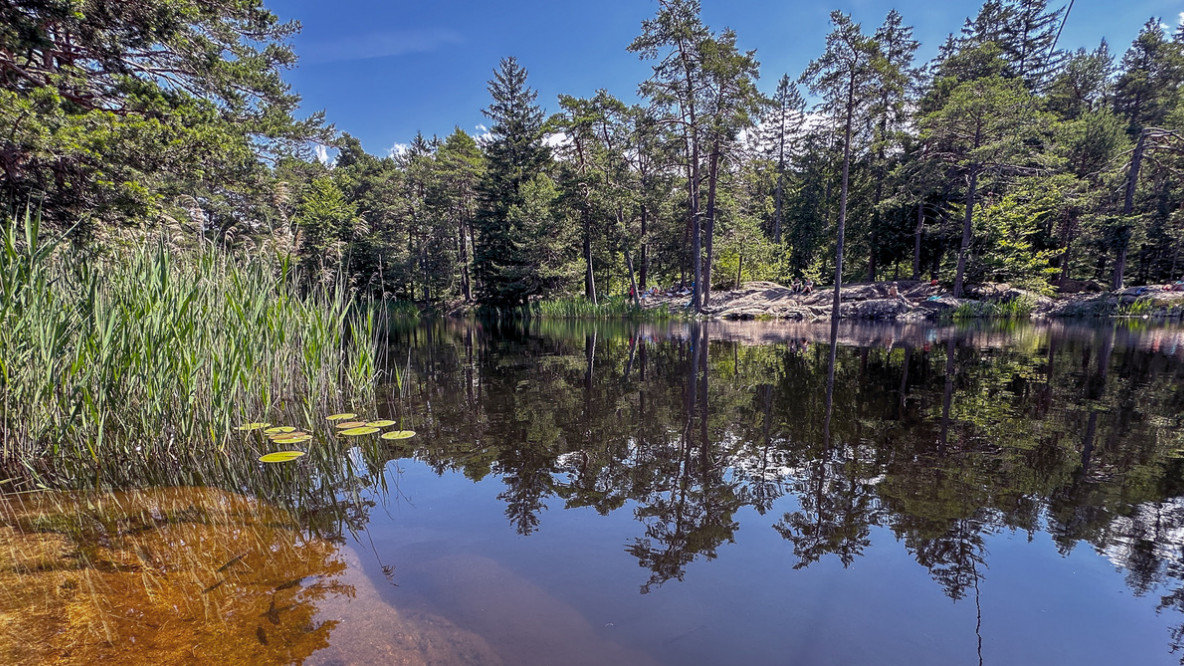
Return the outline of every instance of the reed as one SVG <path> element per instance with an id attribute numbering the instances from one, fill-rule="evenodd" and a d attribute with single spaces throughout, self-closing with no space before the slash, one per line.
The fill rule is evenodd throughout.
<path id="1" fill-rule="evenodd" d="M 226 452 L 243 441 L 232 428 L 245 421 L 319 420 L 325 413 L 372 400 L 376 380 L 378 316 L 374 309 L 354 306 L 342 282 L 303 288 L 294 272 L 280 259 L 234 257 L 213 248 L 176 254 L 161 238 L 105 258 L 54 240 L 42 240 L 36 215 L 5 224 L 0 257 L 0 492 L 20 481 L 70 485 L 79 468 L 123 468 L 146 462 L 158 465 Z"/>

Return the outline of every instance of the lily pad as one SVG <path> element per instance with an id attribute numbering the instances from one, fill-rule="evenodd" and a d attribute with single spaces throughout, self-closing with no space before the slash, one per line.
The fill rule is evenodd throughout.
<path id="1" fill-rule="evenodd" d="M 327 420 L 334 421 L 346 420 L 355 418 L 358 415 L 354 413 L 341 413 L 339 414 L 334 414 L 326 417 Z"/>
<path id="2" fill-rule="evenodd" d="M 360 436 L 375 433 L 380 431 L 380 429 L 376 427 L 361 426 L 340 431 L 340 435 L 353 436 Z"/>
<path id="3" fill-rule="evenodd" d="M 349 422 L 340 423 L 335 426 L 338 429 L 348 429 L 360 427 L 367 425 L 364 421 L 351 421 Z"/>
<path id="4" fill-rule="evenodd" d="M 285 426 L 277 426 L 275 427 L 271 427 L 264 430 L 264 433 L 270 435 L 277 434 L 290 433 L 295 431 L 297 429 L 295 427 Z"/>
<path id="5" fill-rule="evenodd" d="M 235 430 L 244 431 L 249 431 L 261 429 L 269 427 L 272 424 L 268 423 L 259 422 L 255 423 L 249 423 L 238 426 Z"/>
<path id="6" fill-rule="evenodd" d="M 272 439 L 272 441 L 278 444 L 290 444 L 299 443 L 312 440 L 313 438 L 311 434 L 302 433 L 301 434 Z"/>
<path id="7" fill-rule="evenodd" d="M 395 425 L 395 421 L 391 420 L 376 420 L 365 423 L 367 426 L 378 427 L 382 428 L 391 426 Z"/>
<path id="8" fill-rule="evenodd" d="M 259 462 L 272 463 L 286 462 L 294 460 L 305 455 L 305 452 L 299 451 L 281 451 L 264 455 L 259 458 Z"/>
<path id="9" fill-rule="evenodd" d="M 299 436 L 307 434 L 305 432 L 293 429 L 287 429 L 287 432 L 275 433 L 268 435 L 268 438 L 272 440 L 283 439 Z"/>
<path id="10" fill-rule="evenodd" d="M 405 430 L 401 430 L 399 431 L 392 431 L 386 432 L 381 435 L 381 439 L 392 440 L 397 440 L 410 438 L 415 436 L 415 431 Z"/>

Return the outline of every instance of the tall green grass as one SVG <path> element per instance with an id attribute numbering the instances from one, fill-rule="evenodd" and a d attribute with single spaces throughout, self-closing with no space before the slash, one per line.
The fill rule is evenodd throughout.
<path id="1" fill-rule="evenodd" d="M 614 297 L 606 298 L 595 304 L 582 297 L 563 298 L 538 300 L 517 308 L 503 309 L 483 309 L 481 313 L 499 318 L 520 319 L 538 318 L 551 319 L 573 319 L 596 320 L 620 319 L 638 321 L 664 321 L 687 316 L 672 311 L 665 306 L 646 308 L 636 306 L 627 297 Z"/>
<path id="2" fill-rule="evenodd" d="M 96 256 L 59 241 L 42 240 L 35 215 L 5 225 L 0 258 L 0 492 L 16 480 L 49 480 L 69 469 L 101 469 L 147 462 L 160 465 L 224 453 L 243 441 L 235 426 L 246 421 L 320 420 L 324 413 L 371 400 L 375 389 L 378 323 L 373 310 L 353 308 L 343 285 L 302 289 L 293 273 L 280 259 L 232 257 L 215 249 L 175 254 L 160 240 L 111 256 Z"/>
<path id="3" fill-rule="evenodd" d="M 1022 319 L 1030 317 L 1036 306 L 1035 300 L 1026 296 L 1020 296 L 1007 301 L 968 301 L 960 305 L 951 312 L 950 318 L 954 320 L 960 320 L 980 318 L 1010 319 Z"/>

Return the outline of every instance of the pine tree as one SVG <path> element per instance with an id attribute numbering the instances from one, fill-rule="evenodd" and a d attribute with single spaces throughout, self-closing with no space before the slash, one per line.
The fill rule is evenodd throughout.
<path id="1" fill-rule="evenodd" d="M 492 120 L 491 139 L 485 148 L 487 167 L 478 189 L 478 203 L 474 223 L 476 234 L 474 250 L 474 269 L 482 302 L 500 305 L 524 304 L 530 296 L 536 294 L 540 282 L 528 277 L 540 268 L 536 257 L 532 257 L 524 230 L 516 226 L 509 213 L 513 207 L 519 216 L 539 209 L 537 198 L 547 191 L 545 187 L 531 186 L 536 198 L 526 207 L 522 190 L 527 183 L 534 183 L 550 160 L 550 151 L 542 142 L 544 113 L 536 103 L 537 93 L 526 85 L 527 72 L 512 56 L 502 60 L 488 86 L 493 102 L 483 112 Z"/>
<path id="2" fill-rule="evenodd" d="M 907 119 L 907 103 L 916 85 L 917 74 L 911 65 L 920 42 L 912 39 L 912 28 L 904 25 L 900 14 L 892 9 L 873 36 L 878 45 L 879 55 L 873 62 L 874 74 L 871 91 L 873 97 L 868 114 L 873 127 L 871 148 L 874 185 L 871 224 L 869 230 L 868 280 L 875 282 L 877 275 L 877 255 L 879 251 L 882 216 L 881 207 L 888 170 L 887 157 L 900 143 L 900 132 Z"/>
<path id="3" fill-rule="evenodd" d="M 946 162 L 954 167 L 954 173 L 966 179 L 963 226 L 953 291 L 954 297 L 961 297 L 972 238 L 972 225 L 980 177 L 985 174 L 1004 173 L 1040 157 L 1041 144 L 1034 135 L 1039 126 L 1039 115 L 1028 91 L 1019 79 L 992 75 L 960 83 L 951 91 L 942 107 L 921 119 L 922 136 L 928 144 L 930 158 Z M 993 44 L 974 49 L 997 50 Z"/>
<path id="4" fill-rule="evenodd" d="M 703 125 L 702 114 L 702 91 L 707 86 L 703 63 L 702 45 L 710 36 L 710 31 L 701 21 L 699 0 L 660 0 L 659 11 L 654 18 L 643 21 L 643 32 L 630 45 L 628 49 L 641 57 L 658 61 L 653 67 L 654 75 L 639 86 L 639 92 L 668 120 L 681 128 L 684 142 L 688 215 L 688 231 L 692 272 L 694 280 L 691 301 L 692 308 L 697 312 L 702 308 L 703 265 L 702 260 L 702 221 L 700 213 L 700 180 Z"/>
<path id="5" fill-rule="evenodd" d="M 754 85 L 760 70 L 753 51 L 741 52 L 736 48 L 736 34 L 730 30 L 724 30 L 719 37 L 706 40 L 702 43 L 703 67 L 706 77 L 704 116 L 708 146 L 707 200 L 704 232 L 706 253 L 702 289 L 704 305 L 710 301 L 719 182 L 721 178 L 721 163 L 729 154 L 739 133 L 752 126 L 755 118 L 766 102 Z"/>
<path id="6" fill-rule="evenodd" d="M 875 41 L 863 35 L 859 24 L 852 22 L 849 15 L 835 11 L 830 14 L 834 29 L 828 34 L 826 50 L 821 57 L 810 64 L 806 71 L 811 90 L 824 98 L 822 109 L 843 125 L 842 144 L 842 162 L 839 211 L 836 235 L 834 298 L 832 308 L 832 317 L 838 320 L 840 307 L 843 264 L 844 239 L 848 208 L 848 196 L 854 134 L 857 116 L 863 112 L 874 75 L 873 61 L 880 56 Z"/>
<path id="7" fill-rule="evenodd" d="M 785 191 L 789 162 L 796 140 L 801 133 L 805 115 L 805 101 L 797 87 L 790 79 L 788 75 L 782 75 L 778 83 L 777 88 L 767 109 L 762 124 L 762 146 L 765 152 L 774 162 L 776 171 L 774 214 L 771 234 L 774 243 L 780 245 L 782 241 Z"/>
<path id="8" fill-rule="evenodd" d="M 1146 126 L 1160 126 L 1176 102 L 1176 94 L 1184 77 L 1184 57 L 1182 53 L 1183 43 L 1170 41 L 1158 19 L 1152 18 L 1144 26 L 1122 59 L 1120 76 L 1115 86 L 1115 110 L 1128 120 L 1128 130 L 1133 137 Z"/>

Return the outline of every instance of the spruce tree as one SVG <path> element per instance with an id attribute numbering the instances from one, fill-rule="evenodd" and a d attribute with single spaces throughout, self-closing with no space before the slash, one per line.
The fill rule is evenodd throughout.
<path id="1" fill-rule="evenodd" d="M 514 217 L 521 220 L 522 210 L 539 210 L 538 194 L 547 190 L 533 186 L 534 199 L 526 207 L 523 188 L 536 180 L 550 161 L 550 150 L 542 143 L 544 112 L 536 103 L 537 93 L 526 85 L 527 72 L 513 56 L 502 60 L 487 87 L 493 102 L 482 112 L 493 121 L 490 128 L 491 137 L 485 148 L 487 167 L 478 189 L 478 204 L 475 217 L 474 272 L 479 284 L 480 300 L 497 305 L 520 305 L 536 292 L 537 282 L 525 278 L 540 268 L 531 253 L 526 233 L 515 225 L 510 210 L 518 211 Z"/>

